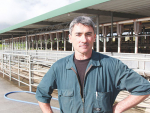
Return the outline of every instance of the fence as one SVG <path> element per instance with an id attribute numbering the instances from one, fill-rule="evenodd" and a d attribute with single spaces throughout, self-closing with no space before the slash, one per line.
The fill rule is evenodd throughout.
<path id="1" fill-rule="evenodd" d="M 49 69 L 52 65 L 52 64 L 61 58 L 71 54 L 73 52 L 46 52 L 38 51 L 40 52 L 34 51 L 29 51 L 27 55 L 23 54 L 21 53 L 23 52 L 15 51 L 17 52 L 9 53 L 2 53 L 1 56 L 1 72 L 3 73 L 3 77 L 6 76 L 8 76 L 10 81 L 11 80 L 13 79 L 18 82 L 18 86 L 20 86 L 20 83 L 29 86 L 29 91 L 32 91 L 32 87 L 36 87 L 39 83 L 45 74 Z M 150 73 L 149 68 L 150 60 L 149 58 L 133 57 L 116 56 L 112 56 L 121 60 L 131 68 L 132 68 L 140 74 L 144 76 L 149 80 L 150 80 Z M 141 64 L 143 65 L 141 68 Z M 23 53 L 25 53 L 24 51 Z"/>
<path id="2" fill-rule="evenodd" d="M 37 87 L 37 86 L 45 74 L 53 64 L 55 62 L 61 58 L 66 56 L 72 53 L 73 52 L 51 52 L 33 51 L 29 51 L 27 55 L 26 54 L 25 52 L 21 51 L 14 51 L 13 53 L 5 52 L 6 53 L 1 53 L 1 59 L 0 57 L 1 63 L 1 69 L 0 71 L 3 73 L 3 77 L 8 76 L 9 78 L 9 80 L 15 80 L 18 84 L 19 87 L 22 83 L 23 84 L 29 87 L 29 91 L 32 91 L 33 87 Z M 126 55 L 116 54 L 116 55 L 109 53 L 103 53 L 116 58 L 119 59 L 129 66 L 131 68 L 132 68 L 140 74 L 143 75 L 148 78 L 149 81 L 150 79 L 150 73 L 149 69 L 150 65 L 150 60 L 149 55 L 147 56 L 141 57 L 140 55 L 136 55 L 136 58 L 134 54 L 132 55 L 130 54 Z M 145 108 L 146 106 L 146 110 L 144 110 L 149 112 L 149 98 L 137 106 Z M 120 94 L 116 100 L 117 101 L 121 101 L 118 99 L 121 99 L 127 96 L 123 91 L 122 93 L 124 94 Z M 142 67 L 141 65 L 142 63 Z"/>

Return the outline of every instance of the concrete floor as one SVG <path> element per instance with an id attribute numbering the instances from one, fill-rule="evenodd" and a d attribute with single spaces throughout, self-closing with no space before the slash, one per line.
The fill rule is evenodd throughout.
<path id="1" fill-rule="evenodd" d="M 38 105 L 34 105 L 30 104 L 17 102 L 5 99 L 4 96 L 6 93 L 14 91 L 19 91 L 28 90 L 28 87 L 20 86 L 22 87 L 17 87 L 17 82 L 12 80 L 11 82 L 9 81 L 8 81 L 7 77 L 4 77 L 3 79 L 1 72 L 0 74 L 0 113 L 42 113 L 42 112 L 39 106 Z M 37 103 L 37 101 L 35 97 L 35 95 L 26 93 L 14 93 L 7 96 L 10 98 L 26 101 Z M 132 109 L 129 110 L 123 113 L 148 113 L 150 112 L 146 112 L 132 108 Z M 59 104 L 58 101 L 52 100 L 51 103 L 52 106 L 57 107 L 59 108 Z M 52 95 L 53 97 L 57 98 L 57 91 L 54 91 Z M 59 113 L 59 111 L 58 110 L 54 110 L 53 109 L 54 113 Z"/>
<path id="2" fill-rule="evenodd" d="M 42 112 L 39 106 L 37 105 L 35 105 L 24 103 L 12 101 L 4 98 L 4 95 L 9 92 L 16 91 L 21 91 L 21 89 L 10 83 L 10 82 L 6 80 L 1 77 L 0 78 L 0 113 L 42 113 Z M 7 96 L 10 98 L 17 99 L 21 100 L 28 101 L 32 102 L 37 103 L 37 100 L 35 99 L 35 95 L 26 93 L 13 93 Z M 52 110 L 55 112 L 53 113 L 58 113 L 60 112 L 56 110 Z"/>

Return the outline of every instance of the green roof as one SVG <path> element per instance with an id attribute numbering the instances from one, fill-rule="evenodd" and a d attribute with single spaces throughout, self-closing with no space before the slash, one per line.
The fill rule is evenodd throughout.
<path id="1" fill-rule="evenodd" d="M 25 21 L 9 27 L 0 31 L 0 34 L 3 33 L 16 29 L 21 27 L 35 23 L 41 21 L 54 17 L 64 14 L 74 11 L 85 8 L 91 6 L 102 3 L 110 0 L 81 0 L 79 1 L 74 3 L 60 8 L 49 12 L 44 14 L 31 19 Z"/>

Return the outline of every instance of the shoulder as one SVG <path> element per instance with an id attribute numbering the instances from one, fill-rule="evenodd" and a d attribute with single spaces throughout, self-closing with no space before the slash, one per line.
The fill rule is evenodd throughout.
<path id="1" fill-rule="evenodd" d="M 114 65 L 118 64 L 119 61 L 120 60 L 113 57 L 100 53 L 96 53 L 98 52 L 95 53 L 99 56 L 99 59 L 102 65 Z"/>
<path id="2" fill-rule="evenodd" d="M 53 65 L 53 67 L 60 67 L 65 66 L 69 59 L 72 55 L 73 54 L 69 55 L 56 61 Z"/>

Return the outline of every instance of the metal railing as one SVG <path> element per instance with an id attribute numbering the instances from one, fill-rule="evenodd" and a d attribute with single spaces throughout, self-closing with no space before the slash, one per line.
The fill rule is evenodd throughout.
<path id="1" fill-rule="evenodd" d="M 42 55 L 42 57 L 38 56 L 27 55 L 17 54 L 7 53 L 3 53 L 1 56 L 1 72 L 3 73 L 3 77 L 5 76 L 9 77 L 10 82 L 13 79 L 18 82 L 18 85 L 19 87 L 21 82 L 23 84 L 29 86 L 29 91 L 32 91 L 32 87 L 35 86 L 37 86 L 46 72 L 48 71 L 51 66 L 56 60 L 53 59 L 45 60 L 45 57 L 44 60 Z"/>
<path id="2" fill-rule="evenodd" d="M 52 65 L 55 62 L 61 58 L 62 58 L 71 54 L 73 53 L 71 52 L 56 52 L 58 51 L 52 52 L 48 52 L 38 51 L 40 52 L 34 51 L 30 51 L 29 50 L 28 55 L 22 54 L 22 52 L 21 52 L 17 51 L 19 52 L 7 53 L 2 53 L 1 56 L 1 70 L 0 70 L 3 74 L 3 78 L 4 76 L 8 76 L 10 81 L 13 79 L 18 82 L 18 86 L 20 86 L 21 83 L 25 85 L 29 86 L 29 91 L 32 91 L 32 87 L 36 87 L 39 83 L 43 77 Z M 111 56 L 119 59 L 129 66 L 129 68 L 132 68 L 137 72 L 142 75 L 146 77 L 150 80 L 150 70 L 146 70 L 145 64 L 148 63 L 150 64 L 150 59 L 148 58 L 133 57 L 115 56 Z M 131 64 L 135 64 L 136 65 L 132 67 Z M 141 62 L 143 65 L 142 69 L 141 67 Z M 19 53 L 21 54 L 16 54 Z"/>
<path id="3" fill-rule="evenodd" d="M 150 58 L 146 58 L 132 57 L 128 57 L 118 56 L 114 56 L 112 57 L 116 58 L 120 60 L 127 65 L 127 66 L 135 71 L 146 78 L 150 81 L 150 69 L 149 71 L 150 63 Z M 147 65 L 145 64 L 148 63 Z M 134 63 L 134 67 L 133 65 Z M 142 63 L 142 67 L 141 65 Z"/>
<path id="4" fill-rule="evenodd" d="M 7 76 L 11 82 L 12 79 L 18 82 L 18 86 L 22 86 L 20 85 L 23 84 L 29 87 L 29 91 L 31 92 L 33 87 L 37 87 L 43 77 L 49 69 L 53 64 L 55 62 L 61 58 L 62 58 L 71 54 L 73 53 L 71 52 L 46 52 L 38 51 L 40 52 L 35 51 L 32 51 L 28 52 L 28 55 L 24 54 L 21 53 L 23 52 L 4 53 L 1 53 L 1 59 L 0 57 L 1 63 L 1 68 L 0 72 L 4 73 L 3 74 L 3 77 Z M 134 70 L 140 74 L 141 71 L 143 73 L 141 74 L 148 78 L 149 82 L 150 80 L 150 70 L 146 70 L 145 66 L 146 62 L 150 64 L 150 58 L 132 57 L 119 56 L 116 55 L 111 57 L 119 59 L 132 68 L 130 65 L 133 61 L 136 66 L 132 69 Z M 147 107 L 148 104 L 143 102 L 144 104 L 139 105 L 142 106 L 146 106 L 149 110 L 149 107 Z M 140 67 L 141 61 L 143 65 L 143 67 L 141 70 Z M 111 56 L 111 54 L 108 55 Z M 16 54 L 19 53 L 21 54 Z M 105 52 L 104 54 L 106 54 Z"/>

